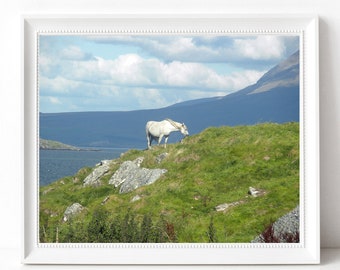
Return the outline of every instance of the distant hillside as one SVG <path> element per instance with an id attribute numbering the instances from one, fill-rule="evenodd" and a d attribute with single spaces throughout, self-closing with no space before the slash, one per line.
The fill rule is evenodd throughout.
<path id="1" fill-rule="evenodd" d="M 189 130 L 190 134 L 196 134 L 211 126 L 225 126 L 250 125 L 267 122 L 281 123 L 290 122 L 299 122 L 300 118 L 299 111 L 299 52 L 296 53 L 270 70 L 255 84 L 227 96 L 188 101 L 159 109 L 122 112 L 90 112 L 68 113 L 40 113 L 40 133 L 42 137 L 78 146 L 93 147 L 111 147 L 146 148 L 145 123 L 150 120 L 162 120 L 166 118 L 171 118 L 176 121 L 185 123 Z M 182 138 L 177 134 L 171 134 L 169 142 L 178 142 Z"/>
<path id="2" fill-rule="evenodd" d="M 40 137 L 39 143 L 39 147 L 40 149 L 53 150 L 70 150 L 79 151 L 80 149 L 76 147 L 59 142 L 55 141 L 42 139 Z"/>
<path id="3" fill-rule="evenodd" d="M 299 123 L 275 124 L 271 123 L 248 126 L 209 128 L 198 134 L 185 138 L 182 143 L 168 145 L 166 149 L 162 146 L 147 150 L 130 150 L 119 158 L 112 161 L 103 161 L 95 168 L 83 168 L 74 176 L 61 179 L 47 186 L 41 187 L 39 195 L 40 211 L 40 242 L 86 242 L 185 242 L 202 243 L 206 242 L 249 243 L 276 220 L 296 208 L 299 203 Z M 141 170 L 162 169 L 164 173 L 159 179 L 152 183 L 127 192 L 121 192 L 120 183 L 116 187 L 110 182 L 114 175 L 124 177 L 121 170 L 134 161 L 138 160 L 138 176 Z M 86 185 L 88 178 L 96 175 L 94 185 Z"/>

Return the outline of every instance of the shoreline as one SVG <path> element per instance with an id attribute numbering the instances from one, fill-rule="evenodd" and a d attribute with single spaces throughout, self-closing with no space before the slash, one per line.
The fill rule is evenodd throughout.
<path id="1" fill-rule="evenodd" d="M 83 148 L 85 149 L 79 148 L 74 149 L 66 148 L 45 148 L 39 147 L 39 150 L 53 150 L 68 151 L 77 151 L 75 152 L 84 151 L 103 151 L 100 149 L 91 149 Z"/>

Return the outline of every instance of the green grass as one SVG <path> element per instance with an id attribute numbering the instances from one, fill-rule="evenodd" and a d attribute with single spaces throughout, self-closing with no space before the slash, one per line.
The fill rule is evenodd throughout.
<path id="1" fill-rule="evenodd" d="M 118 159 L 118 164 L 112 166 L 109 174 L 102 179 L 103 185 L 95 188 L 82 186 L 83 179 L 91 172 L 92 168 L 84 168 L 73 177 L 67 177 L 40 189 L 40 241 L 45 242 L 55 242 L 57 226 L 60 232 L 59 239 L 67 241 L 66 235 L 71 232 L 88 241 L 87 225 L 93 220 L 93 213 L 99 207 L 110 213 L 105 218 L 108 224 L 113 223 L 117 217 L 130 213 L 134 218 L 138 228 L 147 214 L 151 217 L 153 224 L 165 223 L 168 233 L 176 235 L 168 238 L 172 241 L 181 242 L 209 242 L 209 235 L 214 234 L 213 240 L 219 242 L 238 243 L 249 242 L 273 221 L 295 208 L 299 201 L 299 123 L 275 124 L 270 123 L 250 126 L 208 128 L 199 134 L 188 137 L 181 143 L 168 145 L 166 149 L 161 146 L 156 146 L 151 150 L 130 150 Z M 123 161 L 132 160 L 140 156 L 144 157 L 143 167 L 152 168 L 163 168 L 169 171 L 156 182 L 126 194 L 119 194 L 119 189 L 107 184 L 109 179 Z M 76 201 L 86 208 L 70 225 L 62 222 L 63 211 Z M 215 206 L 230 202 L 243 201 L 238 205 L 224 213 L 215 211 Z M 266 195 L 256 198 L 250 197 L 247 193 L 250 186 L 266 190 Z M 161 164 L 155 163 L 155 158 L 166 150 L 169 154 Z M 138 202 L 129 202 L 137 194 L 142 197 Z M 103 207 L 101 203 L 106 196 L 111 197 Z"/>

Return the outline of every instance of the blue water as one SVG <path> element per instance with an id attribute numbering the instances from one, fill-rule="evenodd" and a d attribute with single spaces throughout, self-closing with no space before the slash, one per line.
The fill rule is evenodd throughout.
<path id="1" fill-rule="evenodd" d="M 41 186 L 49 184 L 63 177 L 75 175 L 78 171 L 80 169 L 87 166 L 92 167 L 94 166 L 102 160 L 110 159 L 114 159 L 120 156 L 120 154 L 127 151 L 129 149 L 101 149 L 98 151 L 76 151 L 54 150 L 40 150 L 39 163 L 39 182 Z"/>

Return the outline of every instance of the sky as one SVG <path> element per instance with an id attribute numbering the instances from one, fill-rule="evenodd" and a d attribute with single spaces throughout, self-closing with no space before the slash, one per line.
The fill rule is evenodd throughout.
<path id="1" fill-rule="evenodd" d="M 39 111 L 45 113 L 93 111 L 123 111 L 160 108 L 188 100 L 227 95 L 257 82 L 259 78 L 271 68 L 295 52 L 299 49 L 299 37 L 283 35 L 234 35 L 224 36 L 204 35 L 198 36 L 176 35 L 155 35 L 151 36 L 141 35 L 39 35 L 39 78 L 38 82 L 39 94 Z"/>

